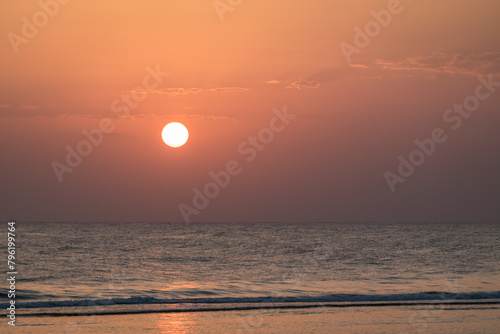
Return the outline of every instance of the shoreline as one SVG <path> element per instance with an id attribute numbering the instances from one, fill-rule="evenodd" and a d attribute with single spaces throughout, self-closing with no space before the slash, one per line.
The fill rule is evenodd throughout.
<path id="1" fill-rule="evenodd" d="M 153 333 L 315 333 L 325 334 L 330 333 L 424 333 L 469 332 L 496 333 L 500 325 L 500 305 L 446 305 L 442 307 L 435 305 L 418 305 L 375 307 L 353 307 L 343 308 L 325 307 L 319 308 L 248 310 L 160 313 L 117 315 L 55 317 L 43 316 L 19 316 L 16 327 L 7 328 L 7 333 L 117 333 L 132 333 L 146 331 Z M 3 333 L 7 324 L 0 325 Z"/>
<path id="2" fill-rule="evenodd" d="M 440 301 L 421 301 L 383 302 L 377 302 L 369 303 L 365 302 L 333 303 L 322 303 L 291 305 L 288 304 L 274 305 L 237 306 L 233 307 L 213 307 L 162 309 L 134 310 L 111 311 L 97 312 L 54 312 L 32 313 L 17 313 L 17 317 L 67 317 L 90 316 L 136 315 L 143 314 L 193 313 L 204 312 L 224 312 L 247 311 L 270 310 L 293 310 L 321 308 L 350 308 L 381 307 L 429 306 L 475 306 L 500 305 L 500 300 L 483 300 L 479 301 L 475 300 L 463 301 Z M 101 308 L 106 308 L 106 305 L 95 306 Z"/>

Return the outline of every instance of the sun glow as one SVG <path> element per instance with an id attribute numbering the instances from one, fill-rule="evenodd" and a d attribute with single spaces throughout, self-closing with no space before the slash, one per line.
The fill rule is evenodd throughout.
<path id="1" fill-rule="evenodd" d="M 183 146 L 187 141 L 189 137 L 189 133 L 187 129 L 183 124 L 177 122 L 173 122 L 168 124 L 163 128 L 162 133 L 162 138 L 165 144 L 171 147 L 175 148 Z"/>

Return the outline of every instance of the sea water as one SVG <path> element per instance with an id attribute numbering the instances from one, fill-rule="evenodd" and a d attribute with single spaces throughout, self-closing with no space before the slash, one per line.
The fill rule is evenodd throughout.
<path id="1" fill-rule="evenodd" d="M 481 303 L 500 300 L 500 224 L 488 223 L 195 223 L 29 223 L 17 222 L 16 227 L 17 264 L 16 307 L 19 314 L 45 314 L 49 315 L 129 313 L 186 310 L 190 311 L 274 307 L 293 307 L 335 304 L 377 305 L 391 303 L 454 302 Z M 0 291 L 2 308 L 8 306 L 7 290 L 3 284 Z M 1 249 L 6 259 L 6 246 Z"/>

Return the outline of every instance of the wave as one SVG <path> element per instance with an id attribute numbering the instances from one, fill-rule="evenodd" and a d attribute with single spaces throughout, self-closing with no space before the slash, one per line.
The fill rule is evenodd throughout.
<path id="1" fill-rule="evenodd" d="M 159 313 L 181 313 L 198 312 L 241 311 L 264 310 L 308 309 L 315 308 L 321 308 L 368 307 L 385 307 L 390 306 L 394 307 L 401 306 L 430 306 L 434 308 L 439 305 L 443 310 L 446 305 L 449 309 L 453 309 L 452 307 L 462 306 L 462 310 L 464 305 L 474 307 L 469 309 L 487 308 L 496 310 L 500 309 L 498 306 L 489 306 L 492 305 L 500 305 L 500 300 L 494 301 L 479 301 L 473 302 L 469 301 L 443 302 L 429 302 L 407 303 L 400 302 L 384 303 L 379 303 L 375 304 L 371 303 L 343 304 L 319 303 L 299 304 L 280 304 L 266 305 L 244 306 L 211 307 L 199 308 L 181 308 L 159 309 L 127 309 L 115 311 L 104 310 L 83 312 L 79 311 L 67 312 L 43 312 L 22 314 L 23 317 L 37 317 L 41 316 L 45 317 L 49 316 L 56 317 L 95 316 L 120 315 Z"/>
<path id="2" fill-rule="evenodd" d="M 201 305 L 218 304 L 231 305 L 232 309 L 238 309 L 238 305 L 249 304 L 245 309 L 287 307 L 298 307 L 297 303 L 304 305 L 300 307 L 319 305 L 323 307 L 325 303 L 337 303 L 329 306 L 371 306 L 424 304 L 424 302 L 435 304 L 485 304 L 485 300 L 492 304 L 500 304 L 500 291 L 490 292 L 453 293 L 447 292 L 431 291 L 418 293 L 373 295 L 365 294 L 334 294 L 319 296 L 270 297 L 254 297 L 184 298 L 163 299 L 146 296 L 134 296 L 127 298 L 64 300 L 53 300 L 22 302 L 16 302 L 16 309 L 62 308 L 73 307 L 107 306 L 118 305 L 142 305 L 165 304 L 183 304 L 192 310 Z M 1 303 L 0 308 L 7 308 L 9 303 Z M 251 306 L 251 304 L 261 304 L 257 306 Z M 187 311 L 184 307 L 181 311 Z"/>

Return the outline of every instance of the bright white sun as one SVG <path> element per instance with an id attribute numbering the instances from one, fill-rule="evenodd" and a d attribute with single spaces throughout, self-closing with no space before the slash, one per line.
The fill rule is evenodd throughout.
<path id="1" fill-rule="evenodd" d="M 183 145 L 187 142 L 189 135 L 187 128 L 182 124 L 177 122 L 173 122 L 168 124 L 163 128 L 162 133 L 162 138 L 166 145 L 175 148 L 179 147 Z"/>

